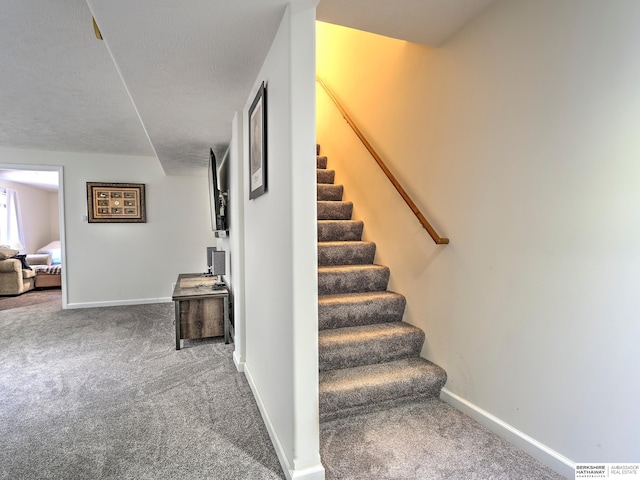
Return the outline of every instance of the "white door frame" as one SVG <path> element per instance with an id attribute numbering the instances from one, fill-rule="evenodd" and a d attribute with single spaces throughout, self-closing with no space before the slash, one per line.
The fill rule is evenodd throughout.
<path id="1" fill-rule="evenodd" d="M 51 165 L 10 164 L 6 164 L 0 163 L 0 169 L 15 170 L 40 171 L 53 171 L 58 172 L 58 198 L 59 220 L 59 225 L 61 249 L 61 278 L 62 300 L 62 308 L 67 310 L 67 304 L 68 298 L 67 293 L 66 270 L 66 252 L 65 229 L 64 206 L 64 183 L 63 166 Z"/>

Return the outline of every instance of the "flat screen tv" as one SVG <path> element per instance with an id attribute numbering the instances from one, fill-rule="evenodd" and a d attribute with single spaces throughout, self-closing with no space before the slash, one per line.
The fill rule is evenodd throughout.
<path id="1" fill-rule="evenodd" d="M 226 180 L 228 150 L 225 154 L 223 160 L 219 166 L 212 148 L 210 148 L 209 175 L 209 189 L 211 209 L 212 230 L 217 231 L 228 231 L 227 200 L 228 196 L 227 187 L 227 178 Z"/>

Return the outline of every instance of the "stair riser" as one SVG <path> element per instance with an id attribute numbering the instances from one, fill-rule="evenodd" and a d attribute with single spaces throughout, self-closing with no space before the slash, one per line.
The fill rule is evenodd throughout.
<path id="1" fill-rule="evenodd" d="M 329 202 L 325 201 L 319 201 L 317 204 L 317 216 L 318 220 L 350 220 L 352 216 L 353 206 L 352 202 L 343 202 L 333 201 Z"/>
<path id="2" fill-rule="evenodd" d="M 319 271 L 318 280 L 318 295 L 327 295 L 345 293 L 370 292 L 386 290 L 389 278 L 389 269 L 385 267 L 380 267 L 379 269 L 371 270 L 358 270 L 346 272 L 327 272 Z"/>
<path id="3" fill-rule="evenodd" d="M 317 169 L 317 183 L 320 184 L 333 184 L 335 179 L 335 171 L 331 170 L 321 169 Z"/>
<path id="4" fill-rule="evenodd" d="M 363 227 L 363 222 L 355 221 L 318 221 L 318 242 L 351 241 L 360 241 L 362 237 Z"/>
<path id="5" fill-rule="evenodd" d="M 319 370 L 322 371 L 348 368 L 385 362 L 411 357 L 419 356 L 425 337 L 424 333 L 418 329 L 410 331 L 401 331 L 383 335 L 367 336 L 362 338 L 356 337 L 351 338 L 347 341 L 336 341 L 332 340 L 326 341 L 321 334 L 319 340 Z"/>
<path id="6" fill-rule="evenodd" d="M 317 169 L 326 169 L 327 167 L 327 157 L 325 156 L 317 156 Z"/>
<path id="7" fill-rule="evenodd" d="M 317 201 L 341 201 L 343 196 L 343 186 L 341 185 L 317 184 Z"/>
<path id="8" fill-rule="evenodd" d="M 402 320 L 406 304 L 405 298 L 399 295 L 379 298 L 373 300 L 361 301 L 351 301 L 345 300 L 345 303 L 325 302 L 321 297 L 318 305 L 319 329 L 330 329 L 374 324 L 377 323 L 398 322 Z"/>
<path id="9" fill-rule="evenodd" d="M 318 266 L 347 265 L 357 265 L 372 264 L 374 260 L 376 247 L 373 243 L 354 242 L 347 242 L 337 245 L 334 244 L 324 245 L 321 242 L 318 246 Z"/>
<path id="10" fill-rule="evenodd" d="M 436 399 L 440 397 L 440 392 L 443 387 L 445 382 L 441 384 L 436 384 L 427 393 L 413 395 L 395 396 L 390 395 L 387 400 L 378 400 L 374 402 L 366 402 L 351 406 L 349 402 L 333 396 L 320 396 L 319 407 L 320 413 L 319 417 L 321 423 L 349 417 L 383 411 L 391 408 L 395 408 L 404 405 L 425 401 L 429 399 Z M 363 400 L 359 394 L 355 394 L 354 400 Z M 367 392 L 372 394 L 378 392 Z"/>

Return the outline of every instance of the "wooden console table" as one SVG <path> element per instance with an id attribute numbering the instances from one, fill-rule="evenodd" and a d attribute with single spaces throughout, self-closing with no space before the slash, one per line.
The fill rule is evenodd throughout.
<path id="1" fill-rule="evenodd" d="M 176 350 L 181 350 L 181 339 L 193 339 L 218 336 L 224 335 L 225 343 L 229 344 L 230 336 L 229 289 L 213 290 L 215 278 L 196 273 L 194 274 L 188 273 L 179 275 L 172 297 L 175 304 Z"/>

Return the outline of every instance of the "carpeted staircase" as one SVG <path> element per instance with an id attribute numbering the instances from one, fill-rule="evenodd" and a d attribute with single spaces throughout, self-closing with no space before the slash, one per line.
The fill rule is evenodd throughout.
<path id="1" fill-rule="evenodd" d="M 387 290 L 390 272 L 388 267 L 373 264 L 376 244 L 362 241 L 363 222 L 352 220 L 353 203 L 342 201 L 344 187 L 334 184 L 335 172 L 327 169 L 327 157 L 320 156 L 318 146 L 317 171 L 319 337 L 320 420 L 329 420 L 362 412 L 377 410 L 415 400 L 438 396 L 446 381 L 446 372 L 441 368 L 419 356 L 426 336 L 423 331 L 402 321 L 406 302 L 404 296 Z"/>

